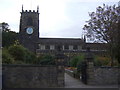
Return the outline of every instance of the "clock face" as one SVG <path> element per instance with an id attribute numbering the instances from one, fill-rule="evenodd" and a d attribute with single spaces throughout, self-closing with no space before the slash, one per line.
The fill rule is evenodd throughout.
<path id="1" fill-rule="evenodd" d="M 32 34 L 33 32 L 33 28 L 32 27 L 28 27 L 26 30 L 26 31 L 28 34 Z"/>

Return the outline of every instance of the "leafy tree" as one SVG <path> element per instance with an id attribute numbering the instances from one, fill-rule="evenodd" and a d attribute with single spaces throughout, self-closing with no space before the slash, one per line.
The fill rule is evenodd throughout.
<path id="1" fill-rule="evenodd" d="M 2 25 L 2 47 L 8 47 L 13 44 L 14 44 L 15 40 L 19 39 L 18 38 L 17 36 L 18 36 L 16 32 L 12 31 L 10 31 L 8 23 L 3 22 Z"/>
<path id="2" fill-rule="evenodd" d="M 83 29 L 85 30 L 85 32 L 87 37 L 91 39 L 90 40 L 96 41 L 99 42 L 106 42 L 108 46 L 109 53 L 112 59 L 110 60 L 113 60 L 114 56 L 119 62 L 120 64 L 120 56 L 118 54 L 120 51 L 120 44 L 119 46 L 120 40 L 119 38 L 120 34 L 120 6 L 118 6 L 118 7 L 114 5 L 112 6 L 110 6 L 103 4 L 103 7 L 100 6 L 96 8 L 96 12 L 93 12 L 89 13 L 90 18 L 89 22 L 88 20 L 86 26 L 85 24 Z"/>
<path id="3" fill-rule="evenodd" d="M 2 31 L 8 32 L 10 29 L 9 28 L 9 24 L 4 22 L 1 23 L 2 27 Z"/>
<path id="4" fill-rule="evenodd" d="M 17 33 L 12 31 L 8 31 L 8 32 L 3 31 L 2 34 L 2 46 L 4 47 L 8 47 L 13 44 L 14 44 L 15 40 L 17 40 Z"/>

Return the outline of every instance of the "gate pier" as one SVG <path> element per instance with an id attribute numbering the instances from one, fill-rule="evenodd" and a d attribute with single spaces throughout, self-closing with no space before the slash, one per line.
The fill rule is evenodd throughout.
<path id="1" fill-rule="evenodd" d="M 91 52 L 89 47 L 88 46 L 85 56 L 85 65 L 86 63 L 85 67 L 86 66 L 85 70 L 86 74 L 86 80 L 85 78 L 86 82 L 85 80 L 86 84 L 90 85 L 94 85 L 95 84 L 94 77 L 94 65 L 93 60 L 94 60 L 92 52 Z"/>

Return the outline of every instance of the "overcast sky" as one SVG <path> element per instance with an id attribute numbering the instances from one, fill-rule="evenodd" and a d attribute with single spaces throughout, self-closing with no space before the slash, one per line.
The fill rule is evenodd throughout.
<path id="1" fill-rule="evenodd" d="M 82 29 L 85 23 L 85 21 L 89 20 L 89 17 L 88 12 L 91 12 L 96 11 L 96 7 L 101 6 L 102 6 L 104 2 L 106 5 L 110 5 L 117 4 L 119 0 L 0 0 L 0 23 L 3 22 L 5 22 L 9 24 L 10 25 L 10 29 L 13 31 L 19 32 L 20 13 L 21 11 L 22 5 L 23 3 L 24 9 L 25 10 L 37 10 L 37 5 L 39 5 L 39 10 L 40 14 L 39 16 L 40 24 L 39 22 L 40 30 L 39 28 L 40 36 L 41 37 L 46 37 L 69 38 L 81 38 L 82 36 L 83 31 Z"/>

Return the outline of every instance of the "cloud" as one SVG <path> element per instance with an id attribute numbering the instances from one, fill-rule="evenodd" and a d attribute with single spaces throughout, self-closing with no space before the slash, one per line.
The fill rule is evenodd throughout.
<path id="1" fill-rule="evenodd" d="M 89 17 L 88 12 L 91 12 L 96 10 L 96 7 L 103 4 L 103 2 L 110 5 L 117 4 L 117 2 L 120 0 L 113 1 L 115 0 L 104 0 L 106 1 L 100 0 L 1 0 L 0 7 L 1 14 L 0 15 L 0 21 L 3 22 L 7 22 L 10 26 L 10 28 L 14 31 L 19 31 L 20 13 L 21 12 L 22 4 L 24 5 L 24 10 L 37 10 L 37 5 L 39 5 L 40 19 L 40 33 L 41 37 L 47 36 L 48 37 L 81 37 L 82 33 L 82 29 L 85 23 L 85 21 L 89 20 Z"/>

